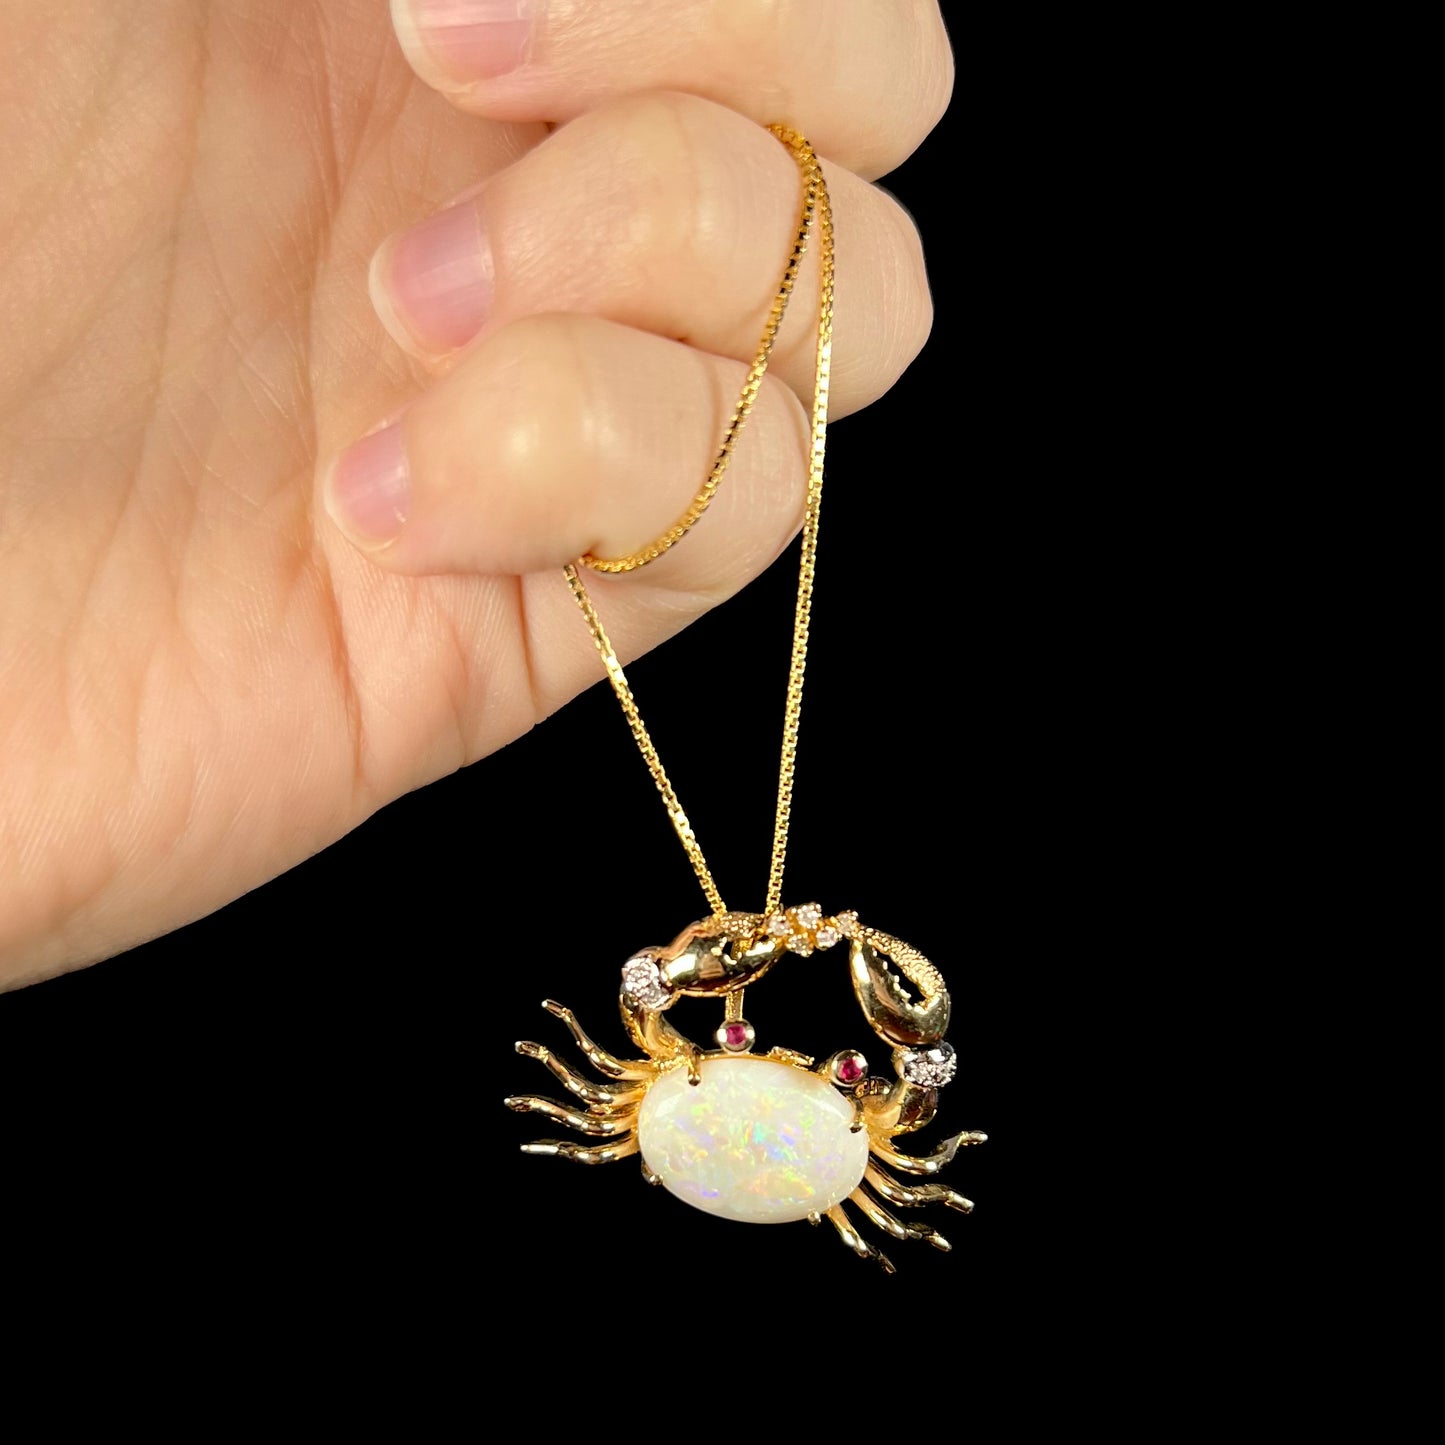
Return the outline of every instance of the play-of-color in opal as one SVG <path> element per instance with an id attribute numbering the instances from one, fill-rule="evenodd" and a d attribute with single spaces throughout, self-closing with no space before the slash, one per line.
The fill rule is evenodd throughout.
<path id="1" fill-rule="evenodd" d="M 800 1068 L 754 1056 L 706 1059 L 701 1066 L 701 1084 L 690 1085 L 685 1068 L 674 1069 L 652 1085 L 641 1107 L 638 1132 L 643 1158 L 673 1195 L 707 1212 L 746 1222 L 780 1223 L 799 1220 L 843 1201 L 860 1184 L 868 1158 L 869 1140 L 866 1130 L 853 1133 L 854 1105 L 825 1080 Z"/>

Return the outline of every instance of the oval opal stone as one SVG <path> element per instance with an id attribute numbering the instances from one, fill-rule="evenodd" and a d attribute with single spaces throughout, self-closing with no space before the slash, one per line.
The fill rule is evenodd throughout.
<path id="1" fill-rule="evenodd" d="M 652 1084 L 641 1107 L 638 1130 L 642 1156 L 672 1195 L 711 1214 L 742 1221 L 771 1223 L 795 1221 L 842 1201 L 860 1184 L 868 1157 L 868 1133 L 852 1133 L 853 1104 L 825 1080 L 800 1068 L 755 1056 L 704 1059 L 700 1084 L 690 1086 L 685 1068 L 671 1071 Z"/>

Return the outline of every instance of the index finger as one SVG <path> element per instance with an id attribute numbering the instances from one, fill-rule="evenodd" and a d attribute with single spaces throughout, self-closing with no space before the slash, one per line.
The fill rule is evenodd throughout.
<path id="1" fill-rule="evenodd" d="M 819 153 L 869 179 L 899 165 L 930 131 L 947 105 L 953 78 L 951 54 L 936 0 L 611 0 L 580 5 L 573 0 L 391 0 L 394 25 L 405 54 L 419 76 L 466 111 L 504 121 L 566 121 L 608 99 L 645 90 L 681 90 L 718 102 L 764 125 L 781 120 L 806 133 Z"/>

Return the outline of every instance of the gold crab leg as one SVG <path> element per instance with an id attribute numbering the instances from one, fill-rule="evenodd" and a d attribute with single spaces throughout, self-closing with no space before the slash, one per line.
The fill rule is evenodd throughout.
<path id="1" fill-rule="evenodd" d="M 593 1082 L 578 1073 L 544 1046 L 528 1041 L 518 1041 L 515 1047 L 519 1054 L 540 1061 L 572 1093 L 589 1104 L 614 1105 L 640 1098 L 645 1091 L 645 1082 L 613 1084 Z"/>
<path id="2" fill-rule="evenodd" d="M 521 1152 L 534 1155 L 554 1156 L 586 1164 L 607 1163 L 639 1153 L 640 1141 L 634 1135 L 616 1143 L 603 1146 L 587 1146 L 567 1141 L 543 1140 L 521 1145 Z"/>
<path id="3" fill-rule="evenodd" d="M 971 1201 L 946 1186 L 938 1184 L 905 1185 L 895 1180 L 870 1163 L 865 1170 L 865 1180 L 882 1197 L 897 1206 L 914 1207 L 938 1203 L 965 1213 L 971 1212 L 974 1206 Z"/>
<path id="4" fill-rule="evenodd" d="M 573 1109 L 562 1103 L 536 1095 L 509 1096 L 503 1102 L 509 1108 L 520 1113 L 535 1112 L 564 1123 L 582 1133 L 594 1136 L 613 1136 L 630 1131 L 636 1124 L 638 1113 L 636 1109 L 609 1111 L 601 1109 L 583 1110 Z"/>
<path id="5" fill-rule="evenodd" d="M 921 1240 L 944 1252 L 952 1250 L 949 1241 L 928 1226 L 919 1224 L 905 1224 L 884 1209 L 860 1186 L 849 1197 L 877 1227 L 896 1238 Z"/>
<path id="6" fill-rule="evenodd" d="M 952 1160 L 960 1146 L 984 1142 L 987 1135 L 974 1131 L 965 1131 L 946 1140 L 931 1155 L 919 1157 L 900 1153 L 876 1138 L 871 1141 L 870 1150 L 876 1158 L 906 1173 L 917 1174 L 930 1174 L 938 1172 Z"/>
<path id="7" fill-rule="evenodd" d="M 886 1273 L 892 1274 L 897 1272 L 888 1257 L 866 1242 L 852 1227 L 851 1222 L 841 1205 L 834 1205 L 826 1211 L 826 1216 L 834 1226 L 844 1244 L 861 1258 L 872 1258 L 877 1260 Z M 819 1215 L 808 1215 L 810 1222 L 817 1222 Z"/>
<path id="8" fill-rule="evenodd" d="M 602 1073 L 614 1078 L 641 1080 L 651 1079 L 656 1073 L 656 1067 L 646 1060 L 622 1061 L 597 1046 L 581 1028 L 572 1011 L 554 1000 L 548 999 L 541 1004 L 547 1011 L 564 1022 L 587 1060 Z"/>

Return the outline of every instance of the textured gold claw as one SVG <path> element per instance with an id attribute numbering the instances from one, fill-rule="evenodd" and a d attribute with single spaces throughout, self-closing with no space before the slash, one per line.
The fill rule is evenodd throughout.
<path id="1" fill-rule="evenodd" d="M 859 925 L 850 941 L 850 971 L 856 998 L 871 1027 L 882 1038 L 897 1045 L 931 1043 L 943 1038 L 951 1017 L 951 998 L 940 972 L 919 950 L 883 932 Z"/>

